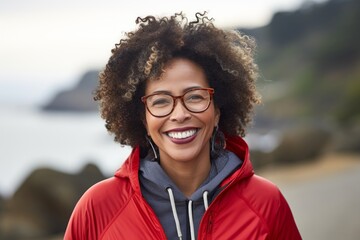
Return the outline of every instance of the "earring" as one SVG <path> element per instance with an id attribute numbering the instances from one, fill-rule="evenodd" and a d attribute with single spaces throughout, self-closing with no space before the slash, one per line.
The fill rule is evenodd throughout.
<path id="1" fill-rule="evenodd" d="M 215 126 L 213 132 L 210 142 L 211 144 L 211 150 L 210 154 L 213 159 L 218 157 L 221 150 L 225 149 L 226 144 L 225 139 L 225 137 L 222 131 L 219 130 L 218 126 Z"/>
<path id="2" fill-rule="evenodd" d="M 154 160 L 158 160 L 158 156 L 155 148 L 151 138 L 150 139 L 147 135 L 145 136 L 153 152 L 154 158 Z"/>

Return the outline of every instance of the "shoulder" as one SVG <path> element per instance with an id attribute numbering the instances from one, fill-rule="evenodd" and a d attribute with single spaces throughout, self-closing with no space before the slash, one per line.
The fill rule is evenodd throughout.
<path id="1" fill-rule="evenodd" d="M 247 214 L 247 216 L 252 216 L 258 219 L 269 228 L 272 222 L 276 219 L 276 215 L 280 208 L 284 207 L 287 208 L 286 202 L 282 194 L 279 189 L 275 184 L 270 181 L 257 175 L 253 175 L 246 178 L 244 178 L 232 184 L 232 187 L 228 189 L 227 194 L 224 195 L 224 202 L 229 203 L 227 204 L 233 203 L 237 206 L 233 206 L 237 209 L 243 209 Z"/>
<path id="2" fill-rule="evenodd" d="M 117 214 L 122 210 L 124 206 L 130 199 L 133 193 L 129 183 L 124 178 L 111 177 L 96 184 L 91 187 L 85 192 L 76 205 L 71 216 L 65 235 L 67 239 L 97 239 L 102 233 L 102 232 Z M 88 229 L 92 229 L 92 231 L 88 231 Z"/>
<path id="3" fill-rule="evenodd" d="M 239 185 L 238 194 L 251 210 L 253 212 L 267 225 L 271 239 L 301 239 L 300 235 L 298 230 L 291 210 L 285 198 L 277 185 L 266 179 L 257 175 L 254 175 Z"/>
<path id="4" fill-rule="evenodd" d="M 80 202 L 83 201 L 88 202 L 89 200 L 93 204 L 100 204 L 100 205 L 104 202 L 116 200 L 118 202 L 124 201 L 129 195 L 132 191 L 130 184 L 127 180 L 123 178 L 113 177 L 106 179 L 97 183 L 88 189 L 84 194 L 80 200 Z"/>
<path id="5" fill-rule="evenodd" d="M 267 179 L 262 177 L 255 174 L 249 178 L 245 181 L 244 186 L 242 193 L 246 196 L 250 198 L 254 197 L 262 199 L 269 199 L 278 200 L 281 194 L 280 190 L 276 184 Z"/>
<path id="6" fill-rule="evenodd" d="M 133 193 L 133 192 L 129 183 L 127 180 L 123 178 L 111 177 L 100 182 L 94 185 L 87 190 L 83 195 L 75 207 L 75 211 L 83 209 L 94 212 L 94 214 L 98 214 L 103 215 L 106 213 L 110 214 L 116 212 L 117 209 L 121 208 L 124 203 L 126 203 Z"/>
<path id="7" fill-rule="evenodd" d="M 260 215 L 265 216 L 275 214 L 277 210 L 283 202 L 284 198 L 279 188 L 275 184 L 268 180 L 264 178 L 257 175 L 252 175 L 252 176 L 240 182 L 237 186 L 237 191 L 240 196 L 249 206 L 260 214 Z"/>

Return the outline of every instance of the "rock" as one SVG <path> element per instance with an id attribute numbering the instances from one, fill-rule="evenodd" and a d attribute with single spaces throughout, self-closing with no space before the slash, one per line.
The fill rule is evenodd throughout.
<path id="1" fill-rule="evenodd" d="M 331 145 L 332 149 L 331 150 L 338 152 L 351 152 L 360 153 L 360 120 L 351 125 L 348 125 L 345 129 L 345 127 L 337 129 L 336 130 L 335 136 L 333 141 Z"/>
<path id="2" fill-rule="evenodd" d="M 251 161 L 252 165 L 255 170 L 259 170 L 265 167 L 272 165 L 274 162 L 274 157 L 272 153 L 259 151 L 260 150 L 254 150 L 250 149 Z"/>
<path id="3" fill-rule="evenodd" d="M 0 195 L 0 215 L 1 217 L 4 207 L 5 200 L 4 200 L 3 196 Z"/>
<path id="4" fill-rule="evenodd" d="M 85 73 L 82 77 L 77 85 L 72 89 L 60 91 L 50 102 L 43 107 L 43 110 L 48 111 L 78 111 L 82 112 L 97 111 L 98 107 L 97 103 L 93 99 L 93 91 L 95 90 L 98 83 L 98 77 L 99 71 L 92 70 Z"/>
<path id="5" fill-rule="evenodd" d="M 316 159 L 326 151 L 329 151 L 328 147 L 333 139 L 333 133 L 329 130 L 316 124 L 307 124 L 301 125 L 301 124 L 290 128 L 282 129 L 281 139 L 277 147 L 272 152 L 264 152 L 253 150 L 251 150 L 251 160 L 255 169 L 259 170 L 260 168 L 275 166 L 279 165 L 296 164 L 312 161 Z"/>
<path id="6" fill-rule="evenodd" d="M 3 213 L 0 218 L 0 239 L 21 239 L 34 238 L 38 239 L 53 235 L 63 234 L 72 211 L 76 203 L 83 193 L 93 184 L 105 178 L 98 168 L 95 165 L 89 164 L 79 174 L 69 174 L 46 168 L 38 169 L 32 172 L 10 199 L 6 201 Z"/>
<path id="7" fill-rule="evenodd" d="M 288 130 L 284 132 L 282 139 L 279 145 L 272 154 L 274 163 L 279 164 L 292 164 L 302 162 L 310 161 L 314 159 L 318 156 L 322 154 L 327 144 L 331 139 L 331 133 L 327 130 L 319 126 L 313 125 L 301 125 L 294 128 Z"/>

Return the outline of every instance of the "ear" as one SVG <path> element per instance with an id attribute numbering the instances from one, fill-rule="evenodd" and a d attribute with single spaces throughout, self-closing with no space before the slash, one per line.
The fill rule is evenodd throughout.
<path id="1" fill-rule="evenodd" d="M 220 114 L 221 116 L 220 109 L 216 107 L 215 110 L 215 126 L 213 127 L 218 126 L 220 119 Z"/>
<path id="2" fill-rule="evenodd" d="M 146 120 L 146 116 L 144 116 L 141 121 L 142 121 L 143 125 L 145 127 L 148 137 L 149 135 L 148 128 Z"/>

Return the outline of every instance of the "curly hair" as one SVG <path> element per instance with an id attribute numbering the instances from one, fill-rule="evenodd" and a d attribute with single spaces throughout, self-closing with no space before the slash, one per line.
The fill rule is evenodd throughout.
<path id="1" fill-rule="evenodd" d="M 254 61 L 255 41 L 250 37 L 233 30 L 223 30 L 214 26 L 213 19 L 208 18 L 207 13 L 195 13 L 195 20 L 189 22 L 182 12 L 169 17 L 157 18 L 153 16 L 142 18 L 138 17 L 136 21 L 138 28 L 131 32 L 126 33 L 124 38 L 111 50 L 112 54 L 105 68 L 99 75 L 99 84 L 94 97 L 100 104 L 101 117 L 105 119 L 107 130 L 115 135 L 115 141 L 125 145 L 147 147 L 146 137 L 146 130 L 144 126 L 145 108 L 140 98 L 144 95 L 146 80 L 157 80 L 163 72 L 164 66 L 173 58 L 180 57 L 192 60 L 204 69 L 209 85 L 215 89 L 214 103 L 220 110 L 221 115 L 219 124 L 219 128 L 228 135 L 245 135 L 245 128 L 251 122 L 254 105 L 260 102 L 260 97 L 257 92 L 255 85 L 258 69 Z"/>

